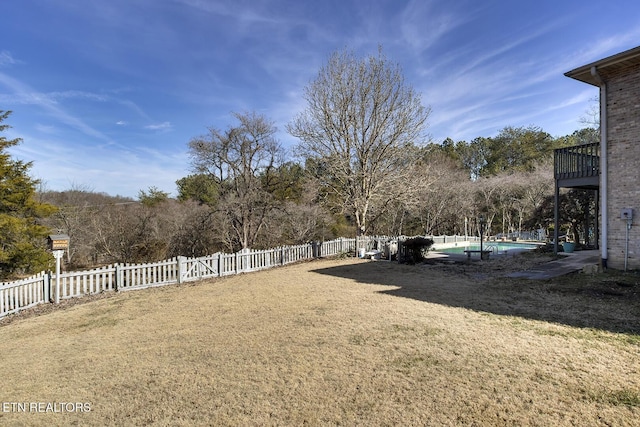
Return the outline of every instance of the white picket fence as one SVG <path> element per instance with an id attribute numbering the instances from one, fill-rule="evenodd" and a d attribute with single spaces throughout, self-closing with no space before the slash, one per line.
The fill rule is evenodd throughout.
<path id="1" fill-rule="evenodd" d="M 112 291 L 132 290 L 257 271 L 309 259 L 356 252 L 356 238 L 340 238 L 335 240 L 294 246 L 288 246 L 265 250 L 244 250 L 234 254 L 219 253 L 197 258 L 178 257 L 158 262 L 145 264 L 116 264 L 84 271 L 72 272 L 62 272 L 59 278 L 52 272 L 42 272 L 32 277 L 12 282 L 0 282 L 0 318 L 42 303 L 57 303 L 61 300 Z M 368 237 L 359 237 L 358 246 L 367 250 L 389 239 L 385 237 Z M 461 236 L 433 236 L 434 241 L 459 241 Z"/>
<path id="2" fill-rule="evenodd" d="M 178 257 L 154 263 L 140 264 L 115 264 L 84 271 L 62 272 L 59 278 L 52 272 L 42 272 L 34 276 L 16 281 L 0 283 L 0 318 L 42 303 L 57 303 L 62 300 L 111 291 L 123 291 L 171 284 L 257 271 L 313 258 L 337 255 L 343 253 L 355 253 L 355 239 L 343 238 L 320 243 L 316 242 L 294 246 L 287 246 L 266 250 L 244 250 L 234 254 L 220 253 L 196 258 Z M 371 247 L 374 238 L 359 239 L 367 247 Z"/>
<path id="3" fill-rule="evenodd" d="M 43 272 L 35 276 L 17 281 L 6 283 L 0 283 L 0 317 L 32 307 L 43 302 L 48 302 L 50 298 L 49 290 L 50 276 Z"/>

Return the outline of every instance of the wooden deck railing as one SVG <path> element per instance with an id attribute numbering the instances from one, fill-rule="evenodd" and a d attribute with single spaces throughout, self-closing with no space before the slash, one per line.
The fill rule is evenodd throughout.
<path id="1" fill-rule="evenodd" d="M 554 150 L 554 174 L 556 180 L 598 177 L 600 172 L 600 143 L 591 143 L 575 146 L 562 148 Z"/>

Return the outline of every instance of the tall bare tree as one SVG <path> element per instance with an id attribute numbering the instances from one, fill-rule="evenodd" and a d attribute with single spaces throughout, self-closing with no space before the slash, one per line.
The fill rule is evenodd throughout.
<path id="1" fill-rule="evenodd" d="M 286 127 L 290 134 L 300 139 L 297 153 L 316 164 L 316 174 L 326 188 L 335 205 L 354 216 L 357 228 L 366 233 L 368 221 L 383 212 L 385 207 L 400 194 L 406 194 L 412 182 L 410 166 L 415 158 L 415 153 L 412 148 L 423 141 L 423 133 L 430 110 L 422 105 L 420 96 L 405 81 L 399 65 L 390 63 L 379 48 L 377 57 L 357 58 L 353 52 L 345 51 L 334 53 L 320 70 L 315 80 L 306 87 L 304 96 L 308 106 Z"/>
<path id="2" fill-rule="evenodd" d="M 229 235 L 221 236 L 221 240 L 229 242 L 232 250 L 252 247 L 262 232 L 269 214 L 275 207 L 274 199 L 267 189 L 278 165 L 282 160 L 282 148 L 275 137 L 276 129 L 272 122 L 265 117 L 254 113 L 233 114 L 239 123 L 223 131 L 211 128 L 208 135 L 195 138 L 188 143 L 193 167 L 196 173 L 206 173 L 218 186 L 218 199 L 214 207 L 216 213 L 221 215 Z"/>

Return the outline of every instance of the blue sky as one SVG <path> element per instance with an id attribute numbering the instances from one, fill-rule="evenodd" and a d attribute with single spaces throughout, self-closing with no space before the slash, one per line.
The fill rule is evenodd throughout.
<path id="1" fill-rule="evenodd" d="M 563 76 L 566 71 L 638 45 L 640 40 L 640 4 L 635 0 L 547 1 L 477 0 L 262 0 L 17 0 L 3 2 L 0 30 L 0 110 L 14 110 L 7 123 L 14 127 L 4 136 L 24 138 L 23 143 L 10 152 L 16 157 L 34 163 L 30 173 L 51 190 L 78 188 L 132 197 L 152 186 L 176 195 L 175 181 L 191 172 L 186 146 L 191 138 L 204 134 L 208 127 L 223 129 L 235 123 L 232 112 L 258 111 L 274 121 L 279 130 L 277 135 L 286 149 L 297 143 L 284 127 L 305 105 L 301 93 L 333 51 L 349 48 L 361 55 L 375 55 L 380 44 L 389 59 L 401 65 L 407 83 L 421 93 L 423 103 L 432 109 L 428 130 L 435 143 L 450 137 L 456 141 L 493 136 L 506 126 L 537 126 L 557 137 L 583 127 L 580 120 L 594 104 L 598 89 Z"/>

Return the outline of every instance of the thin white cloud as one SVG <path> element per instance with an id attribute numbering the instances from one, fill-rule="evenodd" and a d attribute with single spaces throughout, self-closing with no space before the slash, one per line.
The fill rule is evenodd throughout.
<path id="1" fill-rule="evenodd" d="M 87 135 L 104 141 L 111 142 L 108 136 L 90 126 L 81 119 L 70 114 L 57 104 L 56 100 L 31 88 L 31 87 L 3 73 L 0 73 L 0 83 L 9 88 L 20 102 L 36 105 L 44 109 L 47 113 L 69 126 Z"/>
<path id="2" fill-rule="evenodd" d="M 122 126 L 126 126 L 128 123 L 126 121 L 120 120 L 121 121 L 117 121 L 116 124 L 117 125 Z"/>
<path id="3" fill-rule="evenodd" d="M 9 51 L 8 51 L 2 50 L 4 51 L 0 51 L 0 67 L 3 67 L 17 64 L 22 63 L 22 62 L 15 59 Z"/>
<path id="4" fill-rule="evenodd" d="M 640 24 L 631 29 L 601 38 L 595 37 L 587 43 L 582 43 L 579 49 L 572 49 L 573 45 L 569 45 L 563 50 L 559 50 L 554 62 L 552 72 L 563 73 L 623 51 L 638 46 L 638 41 L 640 38 Z"/>
<path id="5" fill-rule="evenodd" d="M 255 9 L 261 2 L 244 2 L 240 1 L 228 2 L 214 2 L 206 0 L 177 0 L 183 4 L 195 8 L 201 11 L 218 15 L 228 18 L 232 18 L 247 24 L 263 23 L 276 24 L 281 20 L 266 7 L 261 10 Z"/>
<path id="6" fill-rule="evenodd" d="M 167 131 L 172 129 L 172 126 L 170 122 L 166 121 L 165 122 L 157 124 L 153 124 L 145 126 L 144 127 L 145 129 L 157 131 Z"/>
<path id="7" fill-rule="evenodd" d="M 124 99 L 126 100 L 118 100 L 117 102 L 138 114 L 141 117 L 148 121 L 151 121 L 150 117 L 149 117 L 143 109 L 138 106 L 135 102 L 128 100 Z"/>
<path id="8" fill-rule="evenodd" d="M 57 129 L 55 126 L 49 125 L 39 124 L 35 124 L 35 129 L 42 133 L 49 134 L 53 134 L 57 133 Z"/>
<path id="9" fill-rule="evenodd" d="M 594 93 L 598 94 L 597 93 L 597 89 L 589 87 L 576 94 L 575 96 L 562 100 L 556 104 L 552 104 L 545 110 L 540 111 L 540 114 L 542 114 L 561 109 L 571 106 L 578 105 L 583 105 L 587 103 L 592 102 L 594 98 Z"/>
<path id="10" fill-rule="evenodd" d="M 11 103 L 26 105 L 52 105 L 59 104 L 59 101 L 74 99 L 85 99 L 100 102 L 108 101 L 109 97 L 99 94 L 81 91 L 72 90 L 68 91 L 57 91 L 45 93 L 38 92 L 21 83 L 17 80 L 5 75 L 0 77 L 0 83 L 4 82 L 8 86 L 14 89 L 14 93 L 10 95 L 4 94 L 0 94 L 0 100 L 6 103 L 13 102 Z"/>
<path id="11" fill-rule="evenodd" d="M 47 93 L 47 96 L 53 100 L 80 99 L 86 99 L 94 101 L 103 102 L 108 101 L 109 97 L 102 94 L 98 94 L 90 92 L 74 90 L 69 90 L 67 91 L 58 91 Z"/>
<path id="12" fill-rule="evenodd" d="M 483 64 L 490 64 L 491 67 L 496 68 L 500 67 L 500 62 L 495 59 L 527 43 L 548 33 L 561 25 L 564 19 L 552 22 L 533 31 L 527 32 L 522 36 L 511 41 L 497 46 L 490 50 L 485 51 L 461 68 L 457 70 L 457 74 L 464 74 L 477 67 Z"/>
<path id="13" fill-rule="evenodd" d="M 62 135 L 38 136 L 13 132 L 17 129 L 10 129 L 8 137 L 13 138 L 22 138 L 23 142 L 9 151 L 19 159 L 32 162 L 31 175 L 42 179 L 45 187 L 60 191 L 79 186 L 90 188 L 94 191 L 135 198 L 139 190 L 155 186 L 169 193 L 175 193 L 175 182 L 188 174 L 189 159 L 185 150 L 173 150 L 168 152 L 144 147 L 121 147 L 115 151 L 112 146 L 87 146 L 80 150 L 68 144 Z"/>
<path id="14" fill-rule="evenodd" d="M 446 34 L 454 30 L 472 18 L 468 12 L 464 15 L 448 9 L 442 10 L 436 10 L 437 3 L 432 1 L 418 0 L 411 0 L 404 9 L 401 14 L 400 21 L 400 29 L 404 41 L 418 51 L 423 51 L 430 47 Z M 450 6 L 455 3 L 449 3 Z"/>

